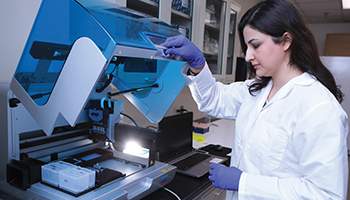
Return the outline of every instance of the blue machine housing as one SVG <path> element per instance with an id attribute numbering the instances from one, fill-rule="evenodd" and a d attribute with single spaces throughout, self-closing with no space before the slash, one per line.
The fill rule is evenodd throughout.
<path id="1" fill-rule="evenodd" d="M 70 101 L 83 102 L 80 108 L 76 110 L 71 120 L 67 120 L 68 117 L 56 109 L 57 115 L 62 115 L 73 127 L 76 123 L 92 94 L 102 92 L 107 84 L 111 83 L 117 87 L 119 91 L 123 91 L 135 88 L 146 87 L 157 84 L 158 88 L 149 88 L 134 92 L 124 94 L 129 101 L 134 105 L 153 123 L 159 122 L 163 117 L 185 85 L 185 80 L 180 72 L 180 68 L 186 63 L 164 55 L 160 44 L 168 37 L 181 34 L 165 23 L 153 17 L 113 4 L 99 0 L 43 0 L 10 86 L 11 89 L 31 114 L 37 110 L 60 105 L 48 105 L 54 93 L 58 86 L 60 77 L 63 73 L 64 68 L 71 68 L 71 75 L 65 83 L 69 86 L 79 84 L 75 88 L 91 87 L 85 85 L 87 80 L 82 78 L 75 81 L 71 77 L 91 76 L 88 81 L 92 87 L 85 91 L 76 91 L 76 95 L 64 94 L 64 89 L 60 89 L 60 101 Z M 96 47 L 98 53 L 85 49 L 92 54 L 84 56 L 85 52 L 78 49 L 84 49 L 84 43 L 88 43 L 88 39 L 79 43 L 80 47 L 73 48 L 77 41 L 83 38 L 88 38 Z M 46 124 L 50 114 L 46 118 L 34 117 L 40 126 Z M 95 68 L 92 62 L 96 54 L 96 65 L 104 65 Z M 48 127 L 43 130 L 49 135 L 53 127 Z M 72 106 L 72 113 L 74 104 L 66 103 L 66 107 Z M 55 112 L 51 118 L 57 117 Z M 68 57 L 75 61 L 68 61 Z M 97 73 L 96 76 L 88 73 Z M 58 119 L 52 119 L 53 123 Z"/>

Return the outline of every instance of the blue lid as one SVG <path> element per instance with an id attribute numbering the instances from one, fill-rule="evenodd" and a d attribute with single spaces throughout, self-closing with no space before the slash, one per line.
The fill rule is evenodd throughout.
<path id="1" fill-rule="evenodd" d="M 29 36 L 14 76 L 15 81 L 20 85 L 30 99 L 38 106 L 45 106 L 50 98 L 75 42 L 80 38 L 88 38 L 94 43 L 106 60 L 101 76 L 96 80 L 90 80 L 96 83 L 96 88 L 100 88 L 104 83 L 106 78 L 113 74 L 114 78 L 112 82 L 120 91 L 141 87 L 149 86 L 156 83 L 161 87 L 147 89 L 125 95 L 151 122 L 157 122 L 161 120 L 184 86 L 185 81 L 180 72 L 180 67 L 185 63 L 160 55 L 162 51 L 158 45 L 168 37 L 180 34 L 167 24 L 153 17 L 113 4 L 99 0 L 62 0 L 58 1 L 50 0 L 43 0 Z M 24 99 L 23 95 L 17 95 L 15 90 L 16 95 Z M 115 64 L 118 59 L 123 61 Z"/>

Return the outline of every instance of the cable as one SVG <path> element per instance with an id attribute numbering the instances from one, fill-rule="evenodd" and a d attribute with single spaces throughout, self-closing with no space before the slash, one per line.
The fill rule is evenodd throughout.
<path id="1" fill-rule="evenodd" d="M 181 198 L 174 192 L 167 188 L 163 187 L 163 189 L 174 195 L 178 200 L 181 200 Z"/>
<path id="2" fill-rule="evenodd" d="M 124 116 L 125 116 L 131 120 L 135 125 L 137 128 L 138 126 L 138 125 L 134 119 L 128 115 L 122 112 L 119 113 Z"/>
<path id="3" fill-rule="evenodd" d="M 107 89 L 107 87 L 111 82 L 114 77 L 115 76 L 111 73 L 110 72 L 109 77 L 101 87 L 96 89 L 97 94 L 98 93 L 101 93 L 106 87 Z"/>
<path id="4" fill-rule="evenodd" d="M 96 89 L 96 92 L 99 93 L 103 91 L 111 82 L 114 77 L 114 75 L 113 74 L 116 69 L 119 65 L 119 64 L 123 64 L 125 62 L 126 58 L 127 57 L 118 57 L 114 56 L 112 59 L 111 63 L 114 63 L 115 65 L 115 66 L 111 73 L 109 73 L 109 77 L 108 78 L 105 82 L 101 87 Z"/>

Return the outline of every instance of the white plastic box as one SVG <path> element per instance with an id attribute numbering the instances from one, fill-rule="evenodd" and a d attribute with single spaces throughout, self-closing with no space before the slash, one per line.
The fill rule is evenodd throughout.
<path id="1" fill-rule="evenodd" d="M 42 171 L 41 169 L 42 177 L 42 181 L 57 187 L 59 187 L 59 176 L 60 172 L 66 170 L 71 164 L 60 161 L 61 162 L 56 162 L 47 164 L 42 166 Z"/>
<path id="2" fill-rule="evenodd" d="M 89 173 L 85 172 L 87 171 L 76 169 L 78 168 L 70 168 L 60 172 L 59 181 L 59 187 L 68 191 L 76 194 L 84 191 L 88 189 L 90 184 L 89 181 Z"/>
<path id="3" fill-rule="evenodd" d="M 95 172 L 91 170 L 74 165 L 61 161 L 58 162 L 50 163 L 46 165 L 42 166 L 42 181 L 50 184 L 54 186 L 59 187 L 67 191 L 77 194 L 95 186 Z"/>

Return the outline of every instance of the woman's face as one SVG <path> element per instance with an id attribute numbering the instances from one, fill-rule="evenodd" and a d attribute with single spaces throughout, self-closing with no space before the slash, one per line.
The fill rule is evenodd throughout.
<path id="1" fill-rule="evenodd" d="M 274 42 L 271 36 L 260 32 L 247 25 L 243 30 L 244 37 L 247 48 L 245 59 L 247 62 L 251 62 L 252 66 L 256 69 L 256 75 L 260 77 L 270 77 L 278 76 L 283 66 L 288 64 L 287 55 L 287 50 L 284 42 L 277 44 Z"/>

